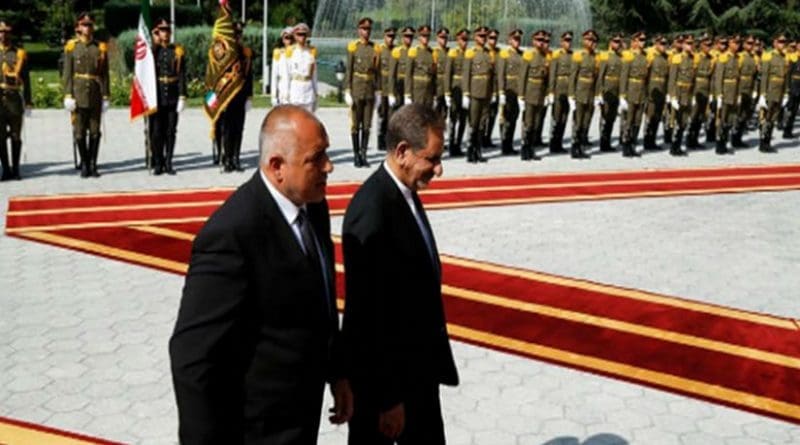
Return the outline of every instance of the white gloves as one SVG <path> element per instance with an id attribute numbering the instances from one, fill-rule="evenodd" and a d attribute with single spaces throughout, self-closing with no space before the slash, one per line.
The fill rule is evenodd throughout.
<path id="1" fill-rule="evenodd" d="M 388 104 L 390 107 L 394 107 L 396 105 L 397 101 L 397 100 L 396 96 L 392 94 L 388 96 Z"/>
<path id="2" fill-rule="evenodd" d="M 554 96 L 551 94 L 549 94 L 545 97 L 543 106 L 546 108 L 554 103 Z"/>
<path id="3" fill-rule="evenodd" d="M 380 104 L 381 100 L 382 100 L 382 96 L 381 92 L 375 92 L 375 103 L 376 105 Z"/>
<path id="4" fill-rule="evenodd" d="M 185 109 L 185 99 L 181 97 L 180 97 L 177 104 L 176 109 L 177 112 L 180 113 Z"/>
<path id="5" fill-rule="evenodd" d="M 621 97 L 619 100 L 618 113 L 623 113 L 627 111 L 629 107 L 629 105 L 626 99 Z"/>
<path id="6" fill-rule="evenodd" d="M 352 94 L 351 96 L 350 92 L 345 92 L 344 95 L 344 100 L 348 107 L 352 107 L 353 103 Z"/>
<path id="7" fill-rule="evenodd" d="M 102 104 L 102 110 L 101 108 L 102 113 L 105 113 L 108 109 L 110 105 L 110 101 L 107 99 L 103 99 Z"/>
<path id="8" fill-rule="evenodd" d="M 604 101 L 602 96 L 596 96 L 594 100 L 594 105 L 598 107 L 604 105 Z"/>
<path id="9" fill-rule="evenodd" d="M 691 106 L 694 107 L 695 107 L 697 103 L 696 99 L 697 98 L 693 96 L 691 102 Z"/>
<path id="10" fill-rule="evenodd" d="M 518 97 L 517 101 L 518 101 L 519 108 L 524 111 L 525 107 L 525 99 L 522 97 Z M 545 98 L 545 102 L 546 104 L 546 100 Z M 546 108 L 546 105 L 545 106 Z"/>
<path id="11" fill-rule="evenodd" d="M 410 95 L 404 95 L 404 105 L 408 105 L 413 103 L 412 99 Z"/>
<path id="12" fill-rule="evenodd" d="M 759 96 L 756 108 L 760 110 L 761 109 L 766 109 L 767 107 L 767 105 L 765 97 L 762 95 L 760 96 Z"/>
<path id="13" fill-rule="evenodd" d="M 789 99 L 789 97 L 788 95 L 784 95 L 782 101 L 781 105 L 782 107 L 786 107 L 788 103 Z"/>
<path id="14" fill-rule="evenodd" d="M 757 100 L 757 99 L 759 95 L 757 91 L 755 89 L 752 93 L 752 98 L 753 100 Z"/>
<path id="15" fill-rule="evenodd" d="M 72 112 L 75 111 L 76 107 L 76 102 L 74 98 L 70 97 L 65 97 L 63 102 L 64 106 L 64 107 L 68 112 Z"/>
<path id="16" fill-rule="evenodd" d="M 25 117 L 31 117 L 32 115 L 32 109 L 30 106 L 26 106 L 25 109 Z"/>
<path id="17" fill-rule="evenodd" d="M 499 97 L 499 105 L 501 106 L 505 106 L 506 104 L 506 99 L 507 99 L 505 94 L 500 94 Z"/>
<path id="18" fill-rule="evenodd" d="M 498 98 L 497 95 L 492 95 L 491 98 L 490 102 L 492 105 L 497 103 L 498 102 Z"/>
<path id="19" fill-rule="evenodd" d="M 252 108 L 252 101 L 251 99 L 247 99 L 245 103 L 245 112 L 249 112 Z"/>
<path id="20" fill-rule="evenodd" d="M 569 97 L 568 100 L 568 102 L 570 110 L 575 110 L 576 108 L 576 102 L 574 98 L 573 97 Z"/>
<path id="21" fill-rule="evenodd" d="M 462 108 L 468 110 L 470 106 L 470 97 L 468 96 L 463 96 L 462 101 Z"/>
<path id="22" fill-rule="evenodd" d="M 673 109 L 677 111 L 679 108 L 679 103 L 677 98 L 671 98 L 669 101 L 669 102 Z"/>
<path id="23" fill-rule="evenodd" d="M 448 108 L 451 108 L 452 106 L 452 100 L 451 96 L 447 95 L 446 97 L 445 95 L 445 103 Z"/>

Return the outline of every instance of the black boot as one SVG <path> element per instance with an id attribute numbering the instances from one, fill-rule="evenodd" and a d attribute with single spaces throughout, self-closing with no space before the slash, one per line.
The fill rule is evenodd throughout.
<path id="1" fill-rule="evenodd" d="M 7 146 L 7 139 L 4 135 L 0 141 L 0 162 L 2 165 L 2 176 L 0 177 L 0 181 L 5 181 L 11 179 L 11 167 L 9 161 Z"/>
<path id="2" fill-rule="evenodd" d="M 529 130 L 524 131 L 524 135 L 521 148 L 520 149 L 520 159 L 523 161 L 529 161 L 531 158 L 530 154 L 532 150 L 530 145 L 531 143 L 530 135 L 531 131 Z"/>
<path id="3" fill-rule="evenodd" d="M 684 129 L 679 129 L 674 135 L 672 139 L 670 150 L 670 154 L 673 156 L 687 156 L 687 153 L 681 149 L 681 145 L 683 137 Z"/>
<path id="4" fill-rule="evenodd" d="M 580 137 L 576 137 L 572 144 L 571 149 L 571 157 L 574 159 L 587 159 L 591 157 L 586 153 L 583 150 L 580 143 Z"/>
<path id="5" fill-rule="evenodd" d="M 21 180 L 20 169 L 20 163 L 22 144 L 21 140 L 13 141 L 12 139 L 11 144 L 12 149 L 11 154 L 11 179 Z"/>
<path id="6" fill-rule="evenodd" d="M 351 133 L 351 140 L 353 152 L 353 161 L 355 167 L 362 167 L 361 153 L 360 146 L 360 140 L 358 131 Z"/>
<path id="7" fill-rule="evenodd" d="M 533 129 L 530 129 L 525 132 L 524 144 L 523 149 L 523 155 L 522 160 L 533 160 L 538 161 L 542 159 L 536 155 L 535 151 L 536 145 L 534 144 L 535 140 L 535 137 Z"/>
<path id="8" fill-rule="evenodd" d="M 89 178 L 91 170 L 90 167 L 90 159 L 89 150 L 87 146 L 87 142 L 85 137 L 79 137 L 76 142 L 81 161 L 80 163 L 81 167 L 81 171 L 80 176 L 83 178 Z"/>
<path id="9" fill-rule="evenodd" d="M 766 125 L 762 130 L 760 141 L 759 151 L 766 153 L 775 153 L 778 151 L 773 147 L 771 145 L 771 141 L 772 125 Z"/>
<path id="10" fill-rule="evenodd" d="M 673 136 L 673 129 L 671 128 L 665 128 L 664 131 L 664 143 L 667 144 L 672 144 Z"/>
<path id="11" fill-rule="evenodd" d="M 742 138 L 742 133 L 739 126 L 737 126 L 736 130 L 732 133 L 731 140 L 731 144 L 733 148 L 742 148 L 747 146 L 743 143 Z"/>
<path id="12" fill-rule="evenodd" d="M 361 130 L 361 142 L 359 147 L 360 151 L 360 157 L 362 166 L 369 167 L 369 162 L 368 164 L 367 156 L 369 136 L 369 132 L 365 130 Z"/>
<path id="13" fill-rule="evenodd" d="M 563 154 L 567 152 L 563 145 L 563 137 L 565 129 L 566 123 L 558 124 L 554 125 L 553 134 L 551 138 L 549 149 L 551 154 Z"/>
<path id="14" fill-rule="evenodd" d="M 171 135 L 168 135 L 166 139 L 164 148 L 165 152 L 164 161 L 164 166 L 163 171 L 171 175 L 177 174 L 172 165 L 174 151 L 175 141 L 175 134 Z M 235 159 L 238 159 L 238 153 L 235 154 Z"/>
<path id="15" fill-rule="evenodd" d="M 99 152 L 100 135 L 99 134 L 96 136 L 90 136 L 89 141 L 89 151 L 90 167 L 89 172 L 92 177 L 97 178 L 101 176 L 97 169 L 97 160 Z"/>
<path id="16" fill-rule="evenodd" d="M 377 145 L 378 143 L 377 149 L 380 151 L 386 151 L 386 149 L 385 134 L 379 133 L 377 139 Z"/>

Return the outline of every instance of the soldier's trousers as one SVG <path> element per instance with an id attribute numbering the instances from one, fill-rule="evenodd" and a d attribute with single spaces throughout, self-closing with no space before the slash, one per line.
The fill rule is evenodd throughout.
<path id="1" fill-rule="evenodd" d="M 647 119 L 645 133 L 645 148 L 648 149 L 656 146 L 655 142 L 659 124 L 663 117 L 666 101 L 665 93 L 654 89 L 650 94 L 646 107 L 645 112 Z"/>
<path id="2" fill-rule="evenodd" d="M 718 133 L 717 134 L 719 142 L 727 143 L 730 138 L 731 131 L 737 122 L 738 112 L 738 106 L 735 104 L 729 104 L 723 103 L 718 105 L 718 111 L 716 116 Z"/>
<path id="3" fill-rule="evenodd" d="M 794 126 L 795 121 L 800 105 L 800 95 L 791 95 L 787 104 L 785 112 L 784 131 L 784 137 L 792 137 L 792 133 Z"/>
<path id="4" fill-rule="evenodd" d="M 481 123 L 486 119 L 489 111 L 490 99 L 480 99 L 472 97 L 470 101 L 469 114 L 470 134 L 468 148 L 468 161 L 475 162 L 482 159 L 481 149 L 482 145 L 481 142 L 482 130 Z"/>
<path id="5" fill-rule="evenodd" d="M 680 151 L 681 146 L 684 133 L 689 125 L 690 117 L 692 111 L 690 104 L 680 104 L 678 109 L 676 110 L 670 106 L 670 120 L 672 127 L 675 131 L 671 144 L 671 152 L 674 153 Z"/>
<path id="6" fill-rule="evenodd" d="M 0 101 L 0 163 L 2 166 L 2 176 L 3 180 L 13 177 L 18 177 L 21 148 L 21 130 L 23 121 L 22 106 L 18 107 L 18 111 L 6 106 L 5 101 Z M 10 135 L 11 142 L 11 154 L 10 159 L 7 147 L 7 140 Z M 18 97 L 18 92 L 14 91 Z M 20 96 L 19 101 L 23 101 Z"/>
<path id="7" fill-rule="evenodd" d="M 546 110 L 542 103 L 538 104 L 532 104 L 525 101 L 525 108 L 523 114 L 523 127 L 522 136 L 523 140 L 522 147 L 522 153 L 523 159 L 529 159 L 533 156 L 536 144 L 539 140 L 537 135 L 541 133 L 542 129 L 542 121 L 541 117 L 545 114 Z"/>
<path id="8" fill-rule="evenodd" d="M 148 117 L 148 125 L 150 140 L 150 148 L 152 155 L 153 167 L 159 168 L 164 166 L 167 159 L 171 162 L 172 155 L 174 150 L 178 120 L 178 115 L 176 105 L 170 106 L 163 105 L 158 107 L 158 111 Z"/>
<path id="9" fill-rule="evenodd" d="M 491 144 L 491 137 L 496 120 L 499 110 L 499 105 L 497 101 L 489 103 L 487 110 L 481 124 L 482 134 L 482 143 L 485 147 Z"/>
<path id="10" fill-rule="evenodd" d="M 688 139 L 687 140 L 688 146 L 694 148 L 699 145 L 698 139 L 700 130 L 704 122 L 707 118 L 709 98 L 707 94 L 702 93 L 698 93 L 694 95 L 695 100 L 695 104 L 692 110 L 691 114 Z"/>
<path id="11" fill-rule="evenodd" d="M 761 150 L 767 150 L 771 149 L 771 145 L 772 132 L 774 127 L 778 121 L 782 108 L 780 101 L 771 102 L 771 101 L 767 103 L 767 108 L 759 111 L 759 119 L 761 146 Z"/>
<path id="12" fill-rule="evenodd" d="M 576 107 L 573 124 L 573 140 L 572 138 L 573 145 L 577 144 L 580 145 L 582 141 L 588 140 L 588 134 L 594 110 L 594 105 L 592 101 L 585 103 L 576 103 Z"/>
<path id="13" fill-rule="evenodd" d="M 506 91 L 506 102 L 503 108 L 503 121 L 501 125 L 501 144 L 503 153 L 513 153 L 513 143 L 518 117 L 519 119 L 520 109 L 517 96 L 514 92 Z"/>
<path id="14" fill-rule="evenodd" d="M 458 156 L 462 155 L 461 146 L 469 114 L 469 110 L 462 108 L 462 90 L 458 87 L 453 87 L 451 95 L 451 106 L 449 111 L 450 115 L 449 124 L 449 144 L 448 149 L 450 156 Z"/>
<path id="15" fill-rule="evenodd" d="M 628 109 L 625 113 L 623 124 L 623 144 L 628 145 L 635 146 L 642 120 L 645 104 L 643 103 L 629 103 Z"/>
<path id="16" fill-rule="evenodd" d="M 739 104 L 736 121 L 734 135 L 739 142 L 743 136 L 747 133 L 748 123 L 753 114 L 755 102 L 750 94 L 743 94 L 739 96 Z"/>
<path id="17" fill-rule="evenodd" d="M 377 106 L 378 120 L 377 124 L 378 126 L 378 133 L 377 137 L 378 143 L 378 150 L 382 151 L 386 151 L 386 135 L 390 113 L 388 102 L 388 99 L 384 94 Z"/>
<path id="18" fill-rule="evenodd" d="M 435 111 L 440 115 L 443 121 L 446 121 L 448 116 L 448 111 L 446 103 L 444 96 L 438 96 L 435 98 L 434 107 Z"/>
<path id="19" fill-rule="evenodd" d="M 611 92 L 605 92 L 603 95 L 603 104 L 601 108 L 601 120 L 602 124 L 600 130 L 600 151 L 613 151 L 611 144 L 611 140 L 613 129 L 617 116 L 617 112 L 619 104 L 619 99 L 618 95 Z"/>
<path id="20" fill-rule="evenodd" d="M 238 97 L 231 101 L 226 109 L 219 118 L 222 122 L 222 142 L 223 154 L 222 158 L 223 164 L 227 169 L 239 167 L 239 158 L 246 113 L 245 108 L 245 100 Z"/>
<path id="21" fill-rule="evenodd" d="M 715 142 L 718 132 L 718 128 L 716 114 L 717 116 L 717 109 L 721 106 L 715 101 L 709 103 L 708 111 L 708 115 L 706 117 L 706 138 L 707 142 Z"/>
<path id="22" fill-rule="evenodd" d="M 72 114 L 73 134 L 75 139 L 85 138 L 88 130 L 89 137 L 100 137 L 100 130 L 102 114 L 101 106 L 90 108 L 77 108 Z"/>
<path id="23" fill-rule="evenodd" d="M 563 151 L 563 137 L 570 109 L 567 95 L 555 95 L 552 107 L 552 123 L 550 143 L 549 144 L 551 152 Z"/>
<path id="24" fill-rule="evenodd" d="M 360 130 L 369 133 L 370 128 L 371 126 L 375 101 L 374 96 L 370 98 L 360 99 L 354 99 L 352 107 L 350 109 L 350 133 L 356 133 Z"/>

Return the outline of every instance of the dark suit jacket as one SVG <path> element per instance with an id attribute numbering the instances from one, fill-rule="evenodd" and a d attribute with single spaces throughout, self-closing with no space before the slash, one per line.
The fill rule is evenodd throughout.
<path id="1" fill-rule="evenodd" d="M 434 384 L 458 384 L 458 378 L 447 334 L 442 301 L 440 268 L 434 246 L 436 261 L 432 261 L 416 221 L 399 189 L 382 165 L 371 175 L 354 196 L 346 212 L 343 225 L 343 242 L 346 278 L 346 300 L 342 334 L 345 357 L 344 367 L 356 394 L 356 410 L 359 405 L 358 397 L 366 397 L 382 411 L 404 401 L 404 396 L 417 385 Z M 423 215 L 423 222 L 431 229 Z"/>
<path id="2" fill-rule="evenodd" d="M 327 264 L 331 285 L 326 304 L 324 282 L 319 268 L 313 268 L 257 171 L 254 176 L 231 195 L 210 218 L 195 239 L 176 325 L 169 347 L 180 422 L 179 435 L 183 444 L 238 444 L 242 443 L 297 444 L 316 443 L 325 381 L 333 376 L 332 347 L 338 331 L 334 287 L 333 251 L 327 202 L 307 206 L 308 214 Z"/>

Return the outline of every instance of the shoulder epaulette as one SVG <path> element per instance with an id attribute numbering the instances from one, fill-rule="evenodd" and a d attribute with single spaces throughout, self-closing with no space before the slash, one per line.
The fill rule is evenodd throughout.
<path id="1" fill-rule="evenodd" d="M 609 51 L 603 51 L 597 54 L 597 60 L 601 62 L 608 61 L 609 59 Z"/>
<path id="2" fill-rule="evenodd" d="M 18 48 L 16 52 L 16 56 L 18 60 L 24 60 L 26 57 L 26 53 L 24 49 L 20 48 Z"/>
<path id="3" fill-rule="evenodd" d="M 626 50 L 622 52 L 622 60 L 624 63 L 628 63 L 632 62 L 635 58 L 635 56 L 634 52 L 629 50 Z"/>
<path id="4" fill-rule="evenodd" d="M 313 46 L 309 46 L 311 47 L 309 48 L 311 53 L 314 58 L 317 58 L 318 52 L 317 48 Z"/>
<path id="5" fill-rule="evenodd" d="M 399 47 L 395 47 L 392 51 L 391 54 L 394 59 L 400 59 L 400 58 L 402 54 L 401 47 L 397 46 Z"/>
<path id="6" fill-rule="evenodd" d="M 459 49 L 457 48 L 453 48 L 449 50 L 448 54 L 447 54 L 449 58 L 458 58 L 459 56 Z"/>
<path id="7" fill-rule="evenodd" d="M 294 49 L 294 45 L 289 45 L 291 46 L 286 47 L 284 51 L 284 55 L 288 58 L 291 58 L 293 54 Z"/>
<path id="8" fill-rule="evenodd" d="M 185 51 L 182 45 L 176 44 L 175 45 L 175 49 L 174 49 L 176 57 L 178 57 L 179 58 L 184 56 L 185 52 Z M 245 48 L 246 50 L 250 48 Z"/>
<path id="9" fill-rule="evenodd" d="M 284 50 L 283 48 L 275 48 L 273 51 L 273 60 L 277 61 L 278 60 L 282 57 Z"/>
<path id="10" fill-rule="evenodd" d="M 416 58 L 417 55 L 419 50 L 418 49 L 417 47 L 413 47 L 408 49 L 408 58 Z"/>
<path id="11" fill-rule="evenodd" d="M 357 50 L 358 42 L 359 41 L 355 40 L 350 42 L 349 42 L 347 46 L 347 50 L 349 53 L 353 53 Z"/>
<path id="12" fill-rule="evenodd" d="M 470 59 L 474 58 L 476 54 L 476 50 L 473 48 L 468 48 L 465 53 L 465 57 L 466 59 Z"/>
<path id="13" fill-rule="evenodd" d="M 74 50 L 76 43 L 76 39 L 71 39 L 67 41 L 64 48 L 65 52 L 70 52 Z"/>
<path id="14" fill-rule="evenodd" d="M 508 59 L 510 56 L 510 52 L 508 48 L 503 48 L 505 49 L 501 49 L 499 54 L 501 59 Z"/>
<path id="15" fill-rule="evenodd" d="M 523 54 L 523 60 L 525 60 L 527 62 L 531 62 L 534 58 L 534 50 L 530 49 L 528 50 L 526 50 Z"/>
<path id="16" fill-rule="evenodd" d="M 580 51 L 576 51 L 573 53 L 572 58 L 571 60 L 576 63 L 581 63 L 583 59 L 583 52 L 581 49 Z"/>
<path id="17" fill-rule="evenodd" d="M 726 52 L 725 53 L 721 53 L 718 58 L 719 63 L 723 64 L 727 63 L 730 59 L 730 54 Z"/>
<path id="18" fill-rule="evenodd" d="M 554 60 L 558 59 L 563 53 L 564 52 L 560 49 L 557 50 L 552 52 L 551 55 L 551 59 Z"/>
<path id="19" fill-rule="evenodd" d="M 438 63 L 440 55 L 439 57 L 439 54 L 441 52 L 438 51 L 432 51 L 432 56 L 434 63 Z"/>
<path id="20" fill-rule="evenodd" d="M 770 52 L 766 52 L 762 55 L 761 60 L 763 62 L 769 62 L 772 58 L 773 56 L 771 50 Z"/>
<path id="21" fill-rule="evenodd" d="M 551 52 L 547 52 L 545 56 L 545 59 L 548 63 L 551 62 L 553 57 Z"/>
<path id="22" fill-rule="evenodd" d="M 683 54 L 681 53 L 676 53 L 672 55 L 670 62 L 675 65 L 680 65 L 682 62 L 683 58 Z"/>
<path id="23" fill-rule="evenodd" d="M 658 54 L 656 51 L 651 51 L 647 53 L 647 63 L 650 64 L 654 61 Z"/>
<path id="24" fill-rule="evenodd" d="M 99 51 L 104 53 L 107 52 L 107 43 L 103 42 L 99 42 L 98 45 L 98 47 Z"/>

